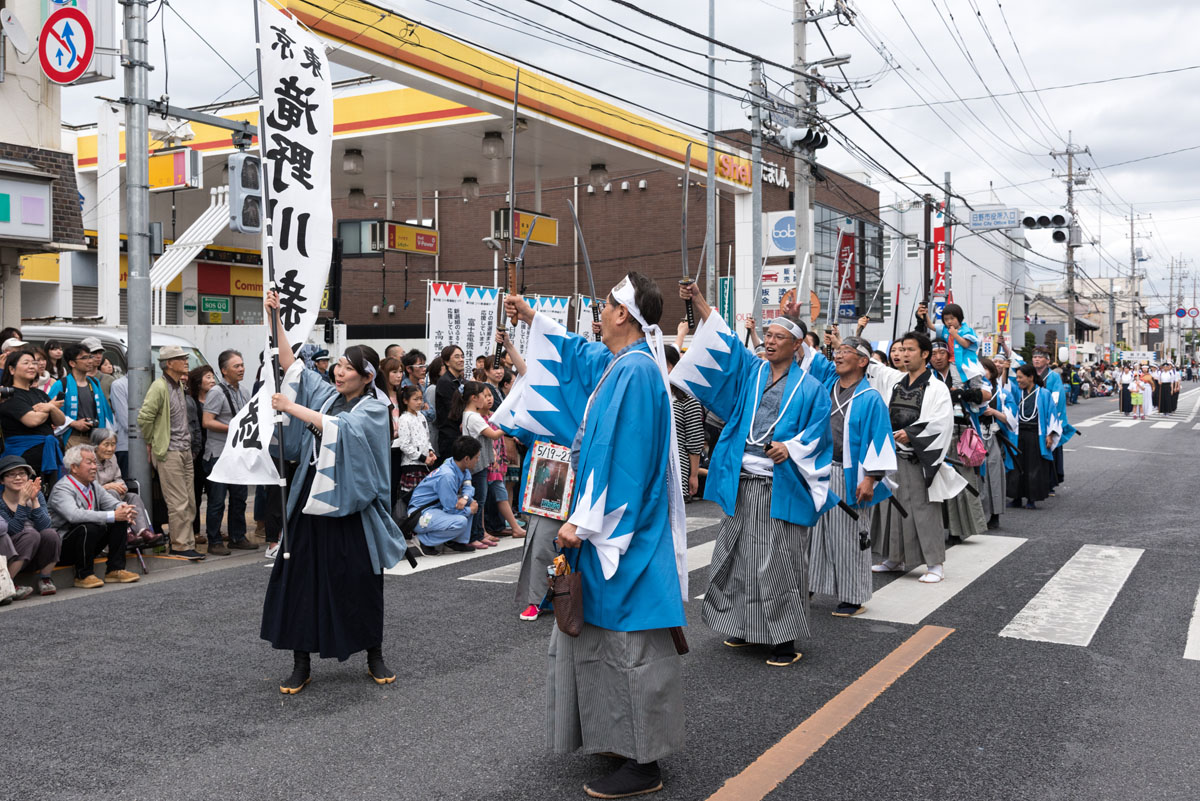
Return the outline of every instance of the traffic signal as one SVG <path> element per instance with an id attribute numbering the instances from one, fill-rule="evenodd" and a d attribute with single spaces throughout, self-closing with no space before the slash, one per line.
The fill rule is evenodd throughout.
<path id="1" fill-rule="evenodd" d="M 1053 228 L 1052 240 L 1057 243 L 1067 243 L 1073 221 L 1070 215 L 1063 212 L 1057 212 L 1050 214 L 1029 215 L 1022 218 L 1022 226 L 1027 229 L 1034 229 Z"/>
<path id="2" fill-rule="evenodd" d="M 817 130 L 793 127 L 784 127 L 779 132 L 777 136 L 779 143 L 788 149 L 807 149 L 816 150 L 828 146 L 828 136 Z"/>
<path id="3" fill-rule="evenodd" d="M 251 234 L 261 233 L 262 229 L 261 161 L 258 156 L 245 153 L 237 153 L 228 158 L 228 170 L 230 221 L 229 226 L 232 231 Z"/>

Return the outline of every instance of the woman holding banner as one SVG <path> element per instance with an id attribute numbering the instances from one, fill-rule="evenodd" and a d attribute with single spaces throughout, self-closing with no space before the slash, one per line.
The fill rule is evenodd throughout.
<path id="1" fill-rule="evenodd" d="M 343 661 L 355 653 L 366 650 L 369 676 L 378 684 L 391 684 L 396 678 L 383 661 L 383 570 L 394 566 L 405 553 L 404 539 L 389 513 L 391 433 L 387 407 L 369 389 L 378 371 L 378 356 L 369 346 L 348 346 L 334 368 L 332 386 L 294 357 L 284 334 L 276 325 L 280 367 L 285 371 L 281 391 L 272 397 L 272 408 L 287 415 L 282 430 L 283 457 L 299 463 L 287 501 L 287 528 L 282 547 L 283 558 L 275 560 L 264 603 L 261 636 L 276 648 L 294 651 L 294 671 L 279 687 L 283 694 L 297 694 L 310 682 L 310 653 Z M 266 302 L 269 318 L 280 305 L 277 293 L 269 292 Z"/>

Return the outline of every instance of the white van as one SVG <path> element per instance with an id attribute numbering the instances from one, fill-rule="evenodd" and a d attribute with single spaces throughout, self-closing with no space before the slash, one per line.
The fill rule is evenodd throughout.
<path id="1" fill-rule="evenodd" d="M 23 341 L 44 348 L 47 342 L 55 342 L 63 346 L 79 342 L 88 337 L 95 337 L 104 345 L 105 355 L 122 374 L 128 372 L 127 347 L 127 332 L 125 328 L 107 327 L 89 327 L 70 324 L 31 325 L 20 326 Z M 209 364 L 202 353 L 192 342 L 181 337 L 153 332 L 151 336 L 152 346 L 151 364 L 157 369 L 159 350 L 168 345 L 179 345 L 188 355 L 188 369 Z"/>

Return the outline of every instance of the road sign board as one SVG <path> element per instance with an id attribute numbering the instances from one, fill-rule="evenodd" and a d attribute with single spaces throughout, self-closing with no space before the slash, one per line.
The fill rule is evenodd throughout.
<path id="1" fill-rule="evenodd" d="M 1190 307 L 1187 312 L 1189 317 L 1194 318 L 1200 317 L 1200 308 L 1194 307 Z"/>
<path id="2" fill-rule="evenodd" d="M 200 307 L 202 312 L 210 313 L 225 314 L 231 313 L 231 299 L 228 297 L 210 296 L 200 296 Z"/>
<path id="3" fill-rule="evenodd" d="M 1179 318 L 1184 318 L 1188 313 L 1187 309 L 1181 307 L 1176 309 L 1175 316 Z"/>
<path id="4" fill-rule="evenodd" d="M 1019 209 L 986 209 L 970 212 L 968 227 L 974 230 L 991 230 L 996 229 L 1019 228 L 1021 215 Z"/>
<path id="5" fill-rule="evenodd" d="M 91 22 L 79 8 L 67 7 L 54 12 L 46 21 L 42 28 L 39 40 L 39 60 L 44 73 L 52 81 L 59 84 L 69 84 L 81 77 L 88 68 L 92 60 L 95 38 Z"/>

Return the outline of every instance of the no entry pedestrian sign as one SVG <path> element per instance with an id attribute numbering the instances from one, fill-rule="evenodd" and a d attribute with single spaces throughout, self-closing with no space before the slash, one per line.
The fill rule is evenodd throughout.
<path id="1" fill-rule="evenodd" d="M 82 76 L 92 61 L 95 39 L 93 27 L 85 14 L 77 8 L 67 7 L 57 11 L 48 17 L 42 28 L 39 40 L 39 60 L 44 73 L 51 81 L 61 84 L 70 84 Z"/>

